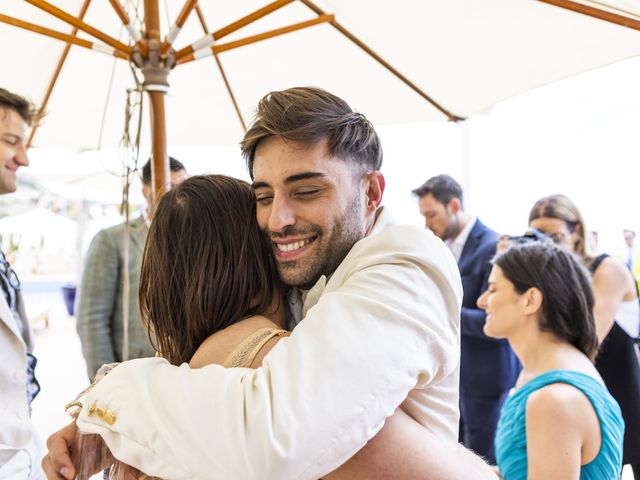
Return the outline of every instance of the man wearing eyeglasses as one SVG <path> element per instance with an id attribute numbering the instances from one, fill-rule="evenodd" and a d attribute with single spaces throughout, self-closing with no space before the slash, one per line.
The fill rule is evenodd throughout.
<path id="1" fill-rule="evenodd" d="M 33 355 L 33 337 L 25 312 L 18 278 L 5 258 L 4 253 L 0 253 L 0 479 L 37 479 L 44 478 L 39 463 L 42 452 L 41 442 L 30 419 L 31 403 L 40 390 L 35 374 L 36 359 Z M 36 112 L 29 101 L 0 87 L 0 195 L 16 192 L 16 172 L 20 167 L 28 166 L 26 130 L 36 119 Z"/>

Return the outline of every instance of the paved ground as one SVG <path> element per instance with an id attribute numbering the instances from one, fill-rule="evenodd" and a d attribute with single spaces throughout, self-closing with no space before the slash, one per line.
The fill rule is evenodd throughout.
<path id="1" fill-rule="evenodd" d="M 46 329 L 43 322 L 36 323 L 36 355 L 38 359 L 37 373 L 42 389 L 33 404 L 33 420 L 44 439 L 53 432 L 70 422 L 63 410 L 64 405 L 75 397 L 88 383 L 79 340 L 75 328 L 75 318 L 67 314 L 59 288 L 47 284 L 38 288 L 25 287 L 25 301 L 30 316 L 40 319 L 46 314 L 49 320 Z M 630 470 L 625 470 L 622 480 L 632 480 L 633 476 Z"/>

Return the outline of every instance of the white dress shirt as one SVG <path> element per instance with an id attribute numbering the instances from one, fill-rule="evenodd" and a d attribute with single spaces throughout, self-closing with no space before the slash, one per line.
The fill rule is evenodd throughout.
<path id="1" fill-rule="evenodd" d="M 280 341 L 258 369 L 226 369 L 215 364 L 194 371 L 185 364 L 177 368 L 161 358 L 132 360 L 119 365 L 88 394 L 77 423 L 82 431 L 101 434 L 116 457 L 150 475 L 167 479 L 260 480 L 317 479 L 339 467 L 365 445 L 382 427 L 398 406 L 444 441 L 456 442 L 458 426 L 459 320 L 462 292 L 458 270 L 450 251 L 433 234 L 420 228 L 393 224 L 386 211 L 381 213 L 370 235 L 358 241 L 328 281 L 324 279 L 307 293 L 303 311 L 307 314 L 289 337 Z"/>

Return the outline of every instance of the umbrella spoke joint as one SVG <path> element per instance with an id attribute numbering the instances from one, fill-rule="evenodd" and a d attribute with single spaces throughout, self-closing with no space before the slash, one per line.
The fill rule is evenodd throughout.
<path id="1" fill-rule="evenodd" d="M 145 91 L 152 92 L 152 91 L 167 92 L 169 89 L 169 83 L 168 79 L 170 72 L 176 65 L 175 52 L 172 48 L 164 54 L 162 52 L 163 43 L 158 39 L 147 39 L 144 49 L 138 48 L 138 45 L 135 46 L 132 58 L 133 63 L 139 68 L 143 76 L 143 80 L 142 85 Z"/>

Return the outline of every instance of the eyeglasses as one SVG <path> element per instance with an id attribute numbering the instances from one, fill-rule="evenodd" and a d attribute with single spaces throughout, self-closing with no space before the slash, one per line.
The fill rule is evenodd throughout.
<path id="1" fill-rule="evenodd" d="M 547 234 L 555 244 L 561 244 L 564 240 L 566 236 L 565 233 L 561 232 L 550 232 L 552 233 L 547 233 Z"/>
<path id="2" fill-rule="evenodd" d="M 0 274 L 3 274 L 8 281 L 9 285 L 16 290 L 20 290 L 21 284 L 19 279 L 15 271 L 11 268 L 10 264 L 6 259 L 4 252 L 0 251 Z"/>

